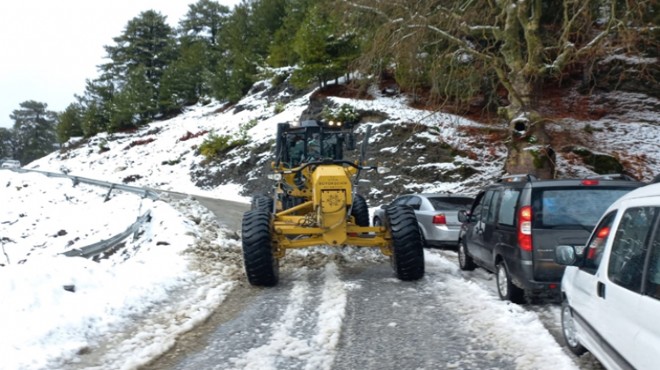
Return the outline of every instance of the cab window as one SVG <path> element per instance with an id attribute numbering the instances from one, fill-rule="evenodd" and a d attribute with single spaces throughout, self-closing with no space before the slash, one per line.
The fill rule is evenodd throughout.
<path id="1" fill-rule="evenodd" d="M 610 231 L 617 211 L 613 211 L 604 217 L 596 227 L 583 252 L 583 262 L 581 268 L 582 270 L 591 274 L 595 274 L 599 266 L 605 246 L 610 235 Z"/>
<path id="2" fill-rule="evenodd" d="M 626 210 L 623 214 L 619 223 L 619 226 L 614 237 L 608 265 L 608 276 L 610 280 L 616 284 L 635 292 L 641 292 L 642 275 L 644 268 L 644 264 L 648 249 L 647 247 L 651 236 L 652 225 L 655 223 L 658 213 L 658 208 L 654 207 L 634 207 Z"/>

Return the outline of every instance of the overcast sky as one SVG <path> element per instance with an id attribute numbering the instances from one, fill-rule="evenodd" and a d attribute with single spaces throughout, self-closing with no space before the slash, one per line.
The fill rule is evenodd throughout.
<path id="1" fill-rule="evenodd" d="M 71 103 L 75 101 L 74 94 L 80 95 L 84 92 L 85 80 L 95 78 L 99 75 L 96 66 L 103 63 L 105 54 L 104 45 L 114 45 L 112 38 L 121 35 L 127 23 L 143 11 L 153 9 L 166 16 L 169 24 L 174 27 L 188 10 L 188 6 L 197 0 L 116 0 L 112 1 L 68 0 L 23 0 L 19 1 L 5 0 L 0 3 L 0 127 L 11 127 L 14 123 L 9 117 L 12 111 L 20 108 L 19 104 L 28 100 L 34 100 L 48 104 L 48 110 L 62 111 Z M 218 0 L 219 3 L 233 7 L 240 0 Z"/>

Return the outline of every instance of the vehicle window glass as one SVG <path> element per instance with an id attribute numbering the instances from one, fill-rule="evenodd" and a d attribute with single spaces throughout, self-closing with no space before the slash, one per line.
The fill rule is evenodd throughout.
<path id="1" fill-rule="evenodd" d="M 405 204 L 405 202 L 411 197 L 407 196 L 404 196 L 406 197 L 401 197 L 397 199 L 396 199 L 390 204 L 393 205 L 401 205 Z"/>
<path id="2" fill-rule="evenodd" d="M 480 214 L 476 215 L 478 220 L 484 221 L 485 222 L 490 209 L 491 202 L 493 195 L 494 191 L 490 190 L 492 191 L 487 191 L 482 200 L 482 206 Z"/>
<path id="3" fill-rule="evenodd" d="M 598 220 L 606 209 L 617 199 L 632 189 L 628 188 L 614 188 L 600 187 L 594 188 L 582 187 L 580 188 L 554 188 L 536 189 L 533 194 L 534 201 L 532 202 L 534 215 L 533 227 L 544 229 L 579 228 L 591 231 Z"/>
<path id="4" fill-rule="evenodd" d="M 648 267 L 648 271 L 646 275 L 645 294 L 656 299 L 660 299 L 660 227 L 657 221 L 656 223 L 655 232 L 651 244 L 651 252 Z"/>
<path id="5" fill-rule="evenodd" d="M 604 217 L 597 227 L 594 230 L 583 252 L 583 263 L 581 267 L 584 271 L 595 274 L 599 266 L 605 246 L 610 235 L 610 230 L 617 211 L 613 211 Z"/>
<path id="6" fill-rule="evenodd" d="M 486 222 L 490 223 L 494 223 L 496 219 L 498 206 L 501 196 L 501 191 L 496 191 L 495 193 L 494 191 L 486 216 Z"/>
<path id="7" fill-rule="evenodd" d="M 470 222 L 474 222 L 479 219 L 479 216 L 483 207 L 484 197 L 485 199 L 485 194 L 479 194 L 475 200 L 475 202 L 472 207 L 469 219 Z"/>
<path id="8" fill-rule="evenodd" d="M 430 197 L 428 199 L 432 205 L 435 210 L 465 210 L 469 209 L 473 202 L 474 198 L 464 197 Z"/>
<path id="9" fill-rule="evenodd" d="M 624 287 L 635 292 L 641 292 L 642 273 L 652 226 L 655 222 L 658 212 L 658 208 L 654 207 L 637 207 L 627 209 L 623 214 L 613 240 L 608 267 L 608 276 L 610 280 L 616 284 Z"/>
<path id="10" fill-rule="evenodd" d="M 502 225 L 514 226 L 514 221 L 516 206 L 520 193 L 520 191 L 516 189 L 504 189 L 502 193 L 501 205 L 500 205 L 498 217 L 498 223 Z"/>
<path id="11" fill-rule="evenodd" d="M 419 197 L 415 196 L 411 196 L 407 202 L 406 201 L 406 205 L 408 205 L 412 207 L 413 209 L 418 210 L 420 209 L 421 204 L 421 200 Z"/>

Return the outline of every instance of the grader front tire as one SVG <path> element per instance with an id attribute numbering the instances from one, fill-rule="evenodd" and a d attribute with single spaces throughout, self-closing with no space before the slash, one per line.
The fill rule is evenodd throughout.
<path id="1" fill-rule="evenodd" d="M 245 213 L 242 222 L 242 240 L 244 263 L 247 279 L 251 285 L 260 286 L 273 286 L 277 285 L 279 278 L 279 262 L 274 255 L 272 246 L 271 225 L 271 213 L 269 212 L 257 209 Z"/>
<path id="2" fill-rule="evenodd" d="M 404 281 L 412 281 L 417 280 L 423 277 L 425 272 L 424 259 L 423 243 L 416 217 L 412 208 L 405 206 L 394 206 L 386 208 L 387 222 L 392 238 L 392 254 L 391 258 L 392 266 L 398 278 Z"/>
<path id="3" fill-rule="evenodd" d="M 360 195 L 356 194 L 353 200 L 352 210 L 351 213 L 354 217 L 357 225 L 363 227 L 369 227 L 369 212 L 367 204 L 365 198 Z"/>

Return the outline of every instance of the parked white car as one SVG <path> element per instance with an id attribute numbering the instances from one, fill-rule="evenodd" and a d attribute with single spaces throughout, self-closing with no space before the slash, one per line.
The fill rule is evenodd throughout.
<path id="1" fill-rule="evenodd" d="M 9 169 L 14 168 L 20 168 L 20 162 L 17 160 L 6 160 L 2 162 L 1 168 L 5 168 Z"/>
<path id="2" fill-rule="evenodd" d="M 635 190 L 618 199 L 604 213 L 583 250 L 567 245 L 557 246 L 555 260 L 561 264 L 568 265 L 563 276 L 561 288 L 564 300 L 562 306 L 562 325 L 564 337 L 570 350 L 578 355 L 589 350 L 607 369 L 657 369 L 660 364 L 660 184 L 652 184 Z"/>

